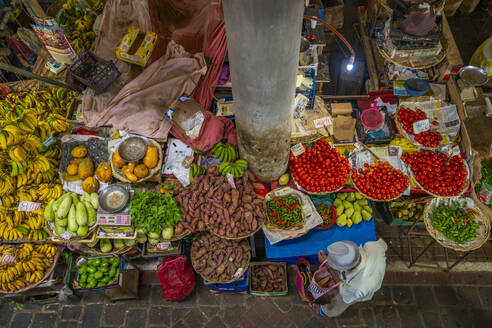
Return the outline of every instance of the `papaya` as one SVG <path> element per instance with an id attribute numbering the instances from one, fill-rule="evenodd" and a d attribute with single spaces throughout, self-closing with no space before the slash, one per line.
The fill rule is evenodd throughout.
<path id="1" fill-rule="evenodd" d="M 113 159 L 112 157 L 113 163 L 117 168 L 122 168 L 125 164 L 126 166 L 126 162 L 121 158 L 119 154 L 118 149 L 113 153 Z"/>
<path id="2" fill-rule="evenodd" d="M 94 173 L 94 164 L 91 158 L 85 158 L 84 160 L 80 162 L 78 169 L 78 174 L 79 178 L 83 180 L 87 178 L 92 176 Z"/>
<path id="3" fill-rule="evenodd" d="M 146 153 L 143 159 L 143 164 L 149 168 L 150 169 L 151 169 L 157 166 L 158 158 L 158 151 L 156 147 L 152 146 L 148 146 L 147 149 Z"/>

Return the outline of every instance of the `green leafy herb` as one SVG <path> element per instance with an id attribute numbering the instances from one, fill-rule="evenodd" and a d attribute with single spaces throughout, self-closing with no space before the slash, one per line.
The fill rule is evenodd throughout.
<path id="1" fill-rule="evenodd" d="M 164 194 L 151 192 L 143 192 L 136 190 L 132 200 L 130 213 L 132 220 L 132 222 L 137 229 L 140 229 L 146 232 L 160 234 L 163 227 L 171 227 L 178 222 L 182 221 L 182 214 L 175 200 L 168 191 Z"/>

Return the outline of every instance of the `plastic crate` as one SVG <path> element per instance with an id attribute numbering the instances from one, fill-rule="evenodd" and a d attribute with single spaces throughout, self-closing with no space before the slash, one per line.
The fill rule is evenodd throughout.
<path id="1" fill-rule="evenodd" d="M 212 111 L 215 115 L 217 112 L 217 100 L 220 99 L 227 101 L 232 101 L 234 97 L 230 96 L 221 96 L 219 97 L 215 97 L 213 98 L 212 107 Z M 232 121 L 235 121 L 235 119 L 234 115 L 230 115 L 232 116 L 223 116 Z"/>
<path id="2" fill-rule="evenodd" d="M 307 97 L 309 101 L 306 107 L 308 109 L 312 109 L 314 108 L 315 88 L 315 79 L 316 75 L 314 69 L 310 69 L 305 72 L 305 76 L 313 79 L 313 87 L 309 89 L 303 90 L 296 90 L 296 94 L 302 94 Z"/>
<path id="3" fill-rule="evenodd" d="M 78 60 L 68 69 L 74 77 L 76 79 L 86 86 L 94 90 L 97 95 L 103 92 L 120 76 L 120 72 L 112 61 L 107 61 L 100 58 L 91 52 L 83 50 L 80 55 Z"/>
<path id="4" fill-rule="evenodd" d="M 233 282 L 226 284 L 211 283 L 204 279 L 204 285 L 210 289 L 217 292 L 238 293 L 247 293 L 249 289 L 249 269 L 245 271 L 245 272 L 241 278 Z"/>

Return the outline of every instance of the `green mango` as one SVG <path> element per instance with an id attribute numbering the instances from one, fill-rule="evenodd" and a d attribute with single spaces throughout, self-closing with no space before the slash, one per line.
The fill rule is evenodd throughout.
<path id="1" fill-rule="evenodd" d="M 110 261 L 112 264 L 113 265 L 119 265 L 119 257 L 115 256 L 111 257 Z"/>
<path id="2" fill-rule="evenodd" d="M 113 277 L 115 275 L 116 269 L 115 267 L 111 267 L 111 268 L 108 273 L 108 275 L 109 277 Z"/>
<path id="3" fill-rule="evenodd" d="M 96 268 L 92 266 L 88 266 L 87 268 L 87 272 L 91 273 L 95 273 L 97 270 Z"/>
<path id="4" fill-rule="evenodd" d="M 106 265 L 106 267 L 102 266 L 100 266 L 98 270 L 98 272 L 100 272 L 105 273 L 109 271 L 109 269 Z"/>
<path id="5" fill-rule="evenodd" d="M 89 267 L 85 264 L 83 264 L 78 270 L 79 274 L 82 274 L 87 272 L 87 267 Z"/>

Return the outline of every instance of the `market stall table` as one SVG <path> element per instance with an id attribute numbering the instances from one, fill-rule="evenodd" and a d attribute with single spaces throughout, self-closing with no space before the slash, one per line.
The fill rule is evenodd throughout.
<path id="1" fill-rule="evenodd" d="M 348 240 L 360 245 L 364 245 L 367 241 L 376 241 L 375 227 L 374 218 L 369 221 L 363 221 L 359 224 L 353 225 L 349 229 L 347 226 L 341 227 L 335 225 L 327 229 L 312 229 L 304 236 L 295 239 L 283 241 L 273 245 L 265 238 L 266 257 L 271 261 L 284 261 L 290 263 L 295 263 L 299 257 L 303 257 L 307 259 L 311 262 L 317 262 L 317 254 L 319 250 L 326 251 L 327 246 L 337 241 Z"/>

